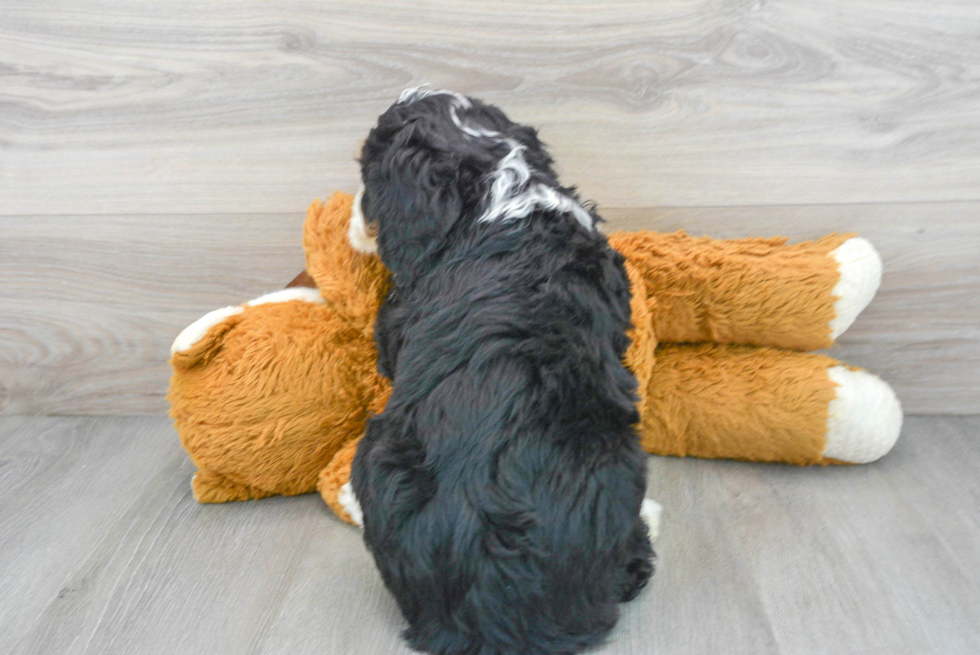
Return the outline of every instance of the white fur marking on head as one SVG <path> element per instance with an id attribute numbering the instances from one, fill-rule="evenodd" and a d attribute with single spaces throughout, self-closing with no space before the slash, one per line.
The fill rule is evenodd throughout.
<path id="1" fill-rule="evenodd" d="M 363 527 L 363 513 L 352 487 L 349 481 L 340 488 L 338 496 L 338 501 L 351 519 L 357 526 Z"/>
<path id="2" fill-rule="evenodd" d="M 655 540 L 659 535 L 660 525 L 663 507 L 654 500 L 644 498 L 641 504 L 640 516 L 647 525 L 651 541 Z"/>
<path id="3" fill-rule="evenodd" d="M 354 199 L 352 206 L 348 235 L 350 244 L 355 251 L 365 254 L 372 254 L 377 252 L 377 238 L 369 235 L 366 222 L 362 208 L 362 202 L 365 189 L 362 184 Z"/>
<path id="4" fill-rule="evenodd" d="M 836 397 L 828 404 L 828 415 L 823 456 L 852 463 L 867 463 L 877 460 L 891 450 L 899 436 L 903 420 L 903 414 L 900 402 L 889 385 L 876 376 L 866 371 L 850 369 L 844 366 L 835 366 L 827 368 L 827 375 L 836 386 Z"/>
<path id="5" fill-rule="evenodd" d="M 835 316 L 829 323 L 831 339 L 835 339 L 851 326 L 861 311 L 866 308 L 874 296 L 881 282 L 882 270 L 882 262 L 880 256 L 872 244 L 867 239 L 855 237 L 847 240 L 829 254 L 837 261 L 840 277 L 832 292 L 837 299 L 834 304 Z"/>
<path id="6" fill-rule="evenodd" d="M 494 138 L 506 141 L 514 147 L 517 145 L 513 140 L 502 138 L 498 131 L 487 129 L 479 126 L 475 127 L 463 124 L 458 114 L 459 107 L 468 107 L 469 105 L 462 105 L 458 102 L 454 102 L 451 108 L 451 116 L 454 123 L 458 129 L 471 136 L 481 138 Z"/>
<path id="7" fill-rule="evenodd" d="M 513 149 L 498 164 L 491 176 L 490 203 L 479 220 L 486 222 L 497 220 L 511 220 L 525 217 L 538 209 L 543 209 L 572 214 L 581 225 L 590 230 L 595 229 L 591 215 L 570 197 L 545 184 L 529 184 L 531 176 L 530 168 L 523 156 L 524 147 L 508 140 Z"/>
<path id="8" fill-rule="evenodd" d="M 229 306 L 209 312 L 181 331 L 174 341 L 171 347 L 171 354 L 188 350 L 205 336 L 209 330 L 229 317 L 243 312 L 244 308 L 240 306 Z"/>
<path id="9" fill-rule="evenodd" d="M 450 110 L 453 123 L 469 137 L 493 139 L 510 146 L 511 150 L 498 164 L 491 176 L 491 187 L 488 207 L 479 220 L 483 222 L 491 222 L 497 220 L 513 220 L 523 218 L 540 209 L 572 214 L 586 229 L 594 230 L 594 223 L 591 214 L 569 196 L 552 187 L 540 183 L 530 184 L 531 170 L 523 155 L 525 147 L 513 140 L 502 136 L 500 132 L 464 123 L 459 117 L 458 110 L 472 107 L 470 99 L 459 93 L 443 90 L 428 90 L 422 85 L 402 92 L 396 104 L 410 103 L 432 95 L 450 95 L 453 99 Z"/>
<path id="10" fill-rule="evenodd" d="M 465 108 L 469 108 L 471 104 L 470 100 L 465 95 L 455 92 L 437 89 L 427 90 L 427 84 L 423 84 L 416 87 L 406 88 L 400 95 L 395 104 L 409 104 L 429 96 L 436 95 L 448 95 L 453 96 L 456 101 Z"/>

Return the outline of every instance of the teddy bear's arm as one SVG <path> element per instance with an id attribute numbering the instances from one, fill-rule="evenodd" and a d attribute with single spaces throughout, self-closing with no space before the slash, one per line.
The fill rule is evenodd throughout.
<path id="1" fill-rule="evenodd" d="M 303 232 L 303 242 L 306 255 L 306 273 L 327 304 L 335 308 L 355 329 L 372 331 L 378 308 L 388 292 L 388 274 L 378 257 L 357 252 L 352 248 L 348 239 L 348 228 L 353 197 L 337 191 L 327 202 L 316 201 L 309 206 Z M 309 284 L 302 275 L 300 284 Z"/>
<path id="2" fill-rule="evenodd" d="M 669 234 L 644 231 L 612 234 L 609 241 L 642 276 L 650 301 L 654 331 L 660 343 L 708 342 L 761 345 L 806 351 L 828 347 L 851 323 L 872 298 L 881 280 L 881 259 L 867 240 L 846 234 L 828 236 L 815 241 L 789 245 L 782 238 L 725 240 L 692 237 L 681 232 Z"/>
<path id="3" fill-rule="evenodd" d="M 639 427 L 644 450 L 654 454 L 802 464 L 863 463 L 874 461 L 889 451 L 898 437 L 902 422 L 902 407 L 888 384 L 866 371 L 848 367 L 826 356 L 762 347 L 708 344 L 686 345 L 669 344 L 656 348 L 656 363 L 640 407 L 641 421 Z"/>

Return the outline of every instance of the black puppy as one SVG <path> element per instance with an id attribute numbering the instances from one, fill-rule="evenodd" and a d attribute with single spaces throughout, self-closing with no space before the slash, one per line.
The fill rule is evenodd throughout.
<path id="1" fill-rule="evenodd" d="M 573 189 L 560 186 L 551 159 L 532 128 L 513 123 L 497 107 L 451 92 L 410 90 L 382 115 L 364 145 L 361 161 L 363 184 L 351 223 L 352 244 L 362 250 L 376 249 L 393 276 L 393 287 L 379 313 L 375 330 L 381 373 L 393 379 L 393 392 L 384 413 L 371 419 L 352 466 L 352 488 L 363 510 L 364 539 L 409 625 L 404 636 L 413 648 L 441 654 L 526 655 L 573 653 L 601 641 L 618 619 L 618 603 L 633 598 L 651 576 L 653 553 L 640 509 L 646 487 L 646 464 L 636 433 L 635 380 L 622 363 L 630 323 L 629 286 L 621 257 L 595 227 L 599 216 L 581 204 Z"/>

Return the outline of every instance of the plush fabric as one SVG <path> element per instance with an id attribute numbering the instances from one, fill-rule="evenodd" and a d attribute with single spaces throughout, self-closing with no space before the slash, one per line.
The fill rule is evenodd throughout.
<path id="1" fill-rule="evenodd" d="M 624 255 L 632 290 L 632 342 L 625 360 L 639 381 L 640 429 L 645 450 L 658 454 L 809 464 L 833 463 L 823 456 L 829 404 L 835 392 L 826 370 L 839 363 L 831 358 L 799 351 L 825 347 L 831 343 L 829 323 L 834 317 L 834 288 L 840 273 L 830 252 L 850 236 L 842 234 L 788 247 L 782 239 L 715 240 L 684 235 L 642 232 L 613 234 L 609 241 Z M 338 192 L 327 203 L 313 202 L 302 234 L 309 274 L 323 302 L 295 299 L 244 307 L 208 326 L 197 343 L 172 355 L 171 414 L 183 444 L 198 469 L 192 488 L 200 502 L 220 502 L 318 491 L 343 520 L 350 520 L 338 498 L 368 416 L 382 410 L 390 392 L 389 382 L 377 373 L 373 331 L 374 317 L 387 289 L 387 273 L 376 257 L 353 252 L 346 238 L 352 197 Z"/>
<path id="2" fill-rule="evenodd" d="M 657 359 L 646 394 L 642 400 L 640 432 L 644 449 L 656 454 L 799 464 L 826 464 L 832 461 L 823 457 L 828 404 L 835 397 L 834 385 L 827 376 L 827 368 L 838 364 L 831 358 L 813 353 L 789 352 L 769 347 L 735 346 L 716 344 L 667 344 L 657 349 Z"/>
<path id="3" fill-rule="evenodd" d="M 309 272 L 320 288 L 323 305 L 299 300 L 250 306 L 212 327 L 201 340 L 185 351 L 172 354 L 173 373 L 169 395 L 172 417 L 183 444 L 198 470 L 193 482 L 194 496 L 203 503 L 305 493 L 315 490 L 319 473 L 345 445 L 361 436 L 369 413 L 382 410 L 391 386 L 376 372 L 376 355 L 372 336 L 374 315 L 387 289 L 387 275 L 378 260 L 355 254 L 346 244 L 346 218 L 350 210 L 350 197 L 338 194 L 327 203 L 311 204 L 304 232 Z"/>
<path id="4" fill-rule="evenodd" d="M 854 234 L 833 234 L 817 240 L 786 246 L 786 238 L 720 240 L 677 233 L 636 232 L 611 234 L 610 242 L 637 269 L 656 301 L 653 306 L 653 330 L 661 342 L 681 343 L 702 342 L 761 345 L 800 350 L 828 348 L 832 343 L 828 326 L 835 314 L 832 290 L 838 278 L 837 262 L 828 255 Z"/>

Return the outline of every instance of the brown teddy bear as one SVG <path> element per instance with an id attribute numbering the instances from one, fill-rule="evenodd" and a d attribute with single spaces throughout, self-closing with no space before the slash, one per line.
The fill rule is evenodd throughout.
<path id="1" fill-rule="evenodd" d="M 609 243 L 624 255 L 632 289 L 632 342 L 625 361 L 639 381 L 640 432 L 644 449 L 653 454 L 801 464 L 871 463 L 889 451 L 899 435 L 903 412 L 891 388 L 873 374 L 807 351 L 829 347 L 873 297 L 880 281 L 881 261 L 870 242 L 852 235 L 831 235 L 815 241 L 786 246 L 786 239 L 715 240 L 678 233 L 635 232 L 611 234 Z M 347 484 L 352 459 L 369 415 L 383 411 L 391 384 L 377 372 L 373 328 L 375 315 L 388 289 L 387 274 L 377 257 L 356 252 L 347 240 L 352 196 L 338 192 L 327 202 L 310 205 L 304 231 L 308 278 L 317 288 L 297 286 L 207 314 L 180 333 L 172 348 L 171 414 L 183 444 L 198 469 L 192 486 L 199 502 L 221 502 L 318 491 L 343 520 L 358 520 L 356 504 Z"/>

